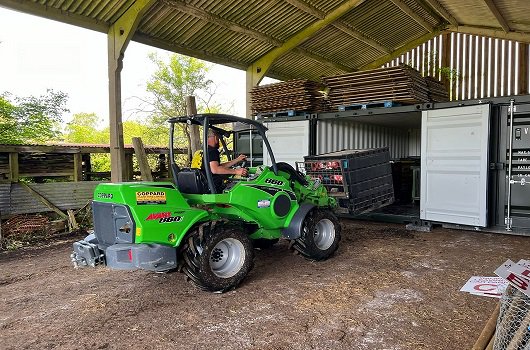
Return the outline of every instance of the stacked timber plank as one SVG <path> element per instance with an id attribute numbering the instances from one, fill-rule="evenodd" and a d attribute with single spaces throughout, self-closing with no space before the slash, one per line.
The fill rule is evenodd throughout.
<path id="1" fill-rule="evenodd" d="M 329 98 L 335 110 L 340 106 L 347 106 L 372 102 L 389 101 L 410 104 L 421 103 L 429 101 L 429 90 L 426 81 L 417 70 L 405 65 L 399 65 L 399 66 L 370 70 L 323 78 L 323 80 L 329 89 Z"/>
<path id="2" fill-rule="evenodd" d="M 251 108 L 254 115 L 274 112 L 293 111 L 308 111 L 312 112 L 323 111 L 326 109 L 326 102 L 323 95 L 320 90 L 322 90 L 322 85 L 316 82 L 308 80 L 298 79 L 256 87 L 251 90 Z"/>
<path id="3" fill-rule="evenodd" d="M 424 77 L 429 90 L 429 101 L 436 102 L 449 102 L 449 95 L 445 85 L 441 81 L 429 76 Z"/>
<path id="4" fill-rule="evenodd" d="M 72 172 L 74 167 L 74 158 L 72 154 L 48 153 L 19 153 L 19 173 L 42 176 L 46 176 L 46 174 L 52 174 Z"/>

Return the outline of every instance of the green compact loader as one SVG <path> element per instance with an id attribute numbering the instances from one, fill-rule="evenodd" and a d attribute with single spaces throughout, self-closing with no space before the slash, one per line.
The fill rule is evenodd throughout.
<path id="1" fill-rule="evenodd" d="M 235 288 L 245 277 L 253 266 L 254 248 L 270 246 L 282 238 L 290 241 L 290 247 L 309 260 L 317 261 L 327 259 L 337 250 L 341 235 L 341 226 L 332 211 L 336 206 L 336 200 L 329 195 L 319 180 L 313 180 L 297 171 L 287 163 L 276 162 L 265 133 L 267 128 L 258 122 L 229 115 L 213 114 L 170 118 L 170 162 L 172 182 L 136 182 L 99 184 L 95 190 L 92 205 L 95 231 L 84 239 L 73 244 L 72 261 L 76 267 L 103 265 L 116 269 L 144 269 L 157 272 L 182 271 L 197 286 L 207 291 L 222 292 Z M 227 153 L 224 137 L 230 134 L 218 125 L 237 122 L 244 124 L 261 135 L 272 165 L 248 168 L 248 177 L 229 177 L 224 180 L 224 189 L 216 188 L 207 150 L 208 130 L 214 129 Z M 179 169 L 175 161 L 174 148 L 174 129 L 177 122 L 203 126 L 203 169 Z"/>

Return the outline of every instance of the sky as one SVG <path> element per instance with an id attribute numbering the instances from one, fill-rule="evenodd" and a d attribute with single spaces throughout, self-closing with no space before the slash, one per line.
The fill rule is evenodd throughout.
<path id="1" fill-rule="evenodd" d="M 105 34 L 10 10 L 0 7 L 0 93 L 7 91 L 18 96 L 39 96 L 44 94 L 48 88 L 69 93 L 68 106 L 70 112 L 63 116 L 67 122 L 74 113 L 97 113 L 104 125 L 108 125 L 108 100 L 107 39 Z M 150 52 L 156 52 L 162 58 L 168 57 L 170 52 L 131 41 L 125 53 L 124 66 L 122 73 L 122 112 L 124 121 L 132 119 L 140 101 L 134 97 L 146 97 L 145 85 L 155 69 L 154 65 L 147 57 Z M 208 77 L 217 84 L 217 99 L 224 106 L 233 106 L 232 110 L 225 111 L 243 117 L 245 113 L 245 71 L 211 63 L 212 68 Z"/>

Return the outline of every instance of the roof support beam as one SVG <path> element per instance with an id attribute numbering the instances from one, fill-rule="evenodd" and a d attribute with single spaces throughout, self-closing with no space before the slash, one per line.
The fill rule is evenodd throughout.
<path id="1" fill-rule="evenodd" d="M 391 51 L 378 42 L 366 36 L 345 23 L 345 22 L 339 20 L 332 24 L 332 25 L 343 32 L 360 41 L 374 48 L 383 53 L 388 53 Z M 317 18 L 321 19 L 325 18 L 326 14 L 322 11 L 302 1 L 298 0 L 285 0 L 285 1 L 298 9 L 307 13 Z"/>
<path id="2" fill-rule="evenodd" d="M 356 70 L 352 68 L 332 61 L 330 61 L 323 57 L 319 55 L 305 49 L 299 47 L 294 49 L 291 51 L 314 60 L 324 64 L 328 66 L 329 67 L 337 69 L 342 71 L 345 73 L 352 72 Z"/>
<path id="3" fill-rule="evenodd" d="M 400 0 L 390 0 L 406 14 L 423 27 L 427 30 L 427 31 L 432 32 L 434 31 L 434 27 L 432 26 L 410 8 L 404 1 Z"/>
<path id="4" fill-rule="evenodd" d="M 111 182 L 121 182 L 126 180 L 126 169 L 123 132 L 121 102 L 121 73 L 123 66 L 123 60 L 125 51 L 143 15 L 157 0 L 136 0 L 120 18 L 113 24 L 109 28 L 107 37 L 108 41 L 108 66 L 109 88 L 109 113 L 110 135 L 111 177 Z"/>
<path id="5" fill-rule="evenodd" d="M 162 0 L 163 3 L 170 7 L 187 14 L 195 17 L 215 24 L 223 28 L 246 35 L 266 43 L 272 46 L 278 47 L 283 45 L 283 41 L 249 28 L 240 25 L 207 12 L 199 8 L 187 4 L 180 1 Z M 352 71 L 352 68 L 336 63 L 332 62 L 324 57 L 303 49 L 298 49 L 299 54 L 310 58 L 332 67 L 348 72 Z"/>
<path id="6" fill-rule="evenodd" d="M 495 17 L 504 31 L 506 33 L 510 32 L 510 28 L 506 21 L 494 3 L 493 0 L 483 0 Z"/>
<path id="7" fill-rule="evenodd" d="M 251 71 L 252 86 L 257 86 L 270 68 L 273 62 L 288 52 L 292 50 L 316 34 L 320 30 L 328 25 L 329 25 L 354 8 L 361 4 L 365 0 L 347 0 L 330 12 L 322 19 L 316 21 L 289 38 L 283 45 L 272 50 L 268 53 L 249 66 L 248 71 Z"/>
<path id="8" fill-rule="evenodd" d="M 494 38 L 510 40 L 527 43 L 530 43 L 530 32 L 520 32 L 514 31 L 506 32 L 497 28 L 459 25 L 461 26 L 452 26 L 448 27 L 448 30 L 461 33 L 468 34 L 483 36 L 494 37 Z"/>
<path id="9" fill-rule="evenodd" d="M 164 4 L 179 11 L 214 24 L 226 29 L 252 37 L 256 39 L 267 43 L 273 46 L 281 46 L 283 42 L 273 37 L 235 23 L 222 18 L 222 17 L 212 14 L 199 8 L 185 3 L 179 0 L 161 0 Z"/>
<path id="10" fill-rule="evenodd" d="M 335 23 L 334 22 L 333 26 L 352 37 L 370 46 L 383 53 L 389 53 L 390 49 L 384 46 L 378 42 L 374 40 L 369 38 L 363 34 L 352 28 L 346 24 L 342 21 L 339 21 Z"/>
<path id="11" fill-rule="evenodd" d="M 429 6 L 437 13 L 449 23 L 452 25 L 458 25 L 458 23 L 456 19 L 436 0 L 422 0 L 425 4 Z"/>
<path id="12" fill-rule="evenodd" d="M 438 29 L 436 29 L 432 32 L 428 33 L 416 39 L 397 49 L 391 53 L 380 58 L 360 68 L 360 70 L 365 70 L 379 68 L 384 64 L 415 48 L 438 35 L 442 32 Z"/>

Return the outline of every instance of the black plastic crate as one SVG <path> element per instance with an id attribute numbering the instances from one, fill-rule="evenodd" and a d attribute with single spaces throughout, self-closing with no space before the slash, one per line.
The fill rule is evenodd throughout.
<path id="1" fill-rule="evenodd" d="M 311 177 L 320 180 L 327 189 L 329 194 L 337 198 L 340 206 L 351 214 L 358 214 L 370 211 L 392 203 L 394 199 L 392 172 L 388 147 L 375 149 L 347 150 L 306 157 L 304 163 L 298 165 L 299 169 Z"/>

